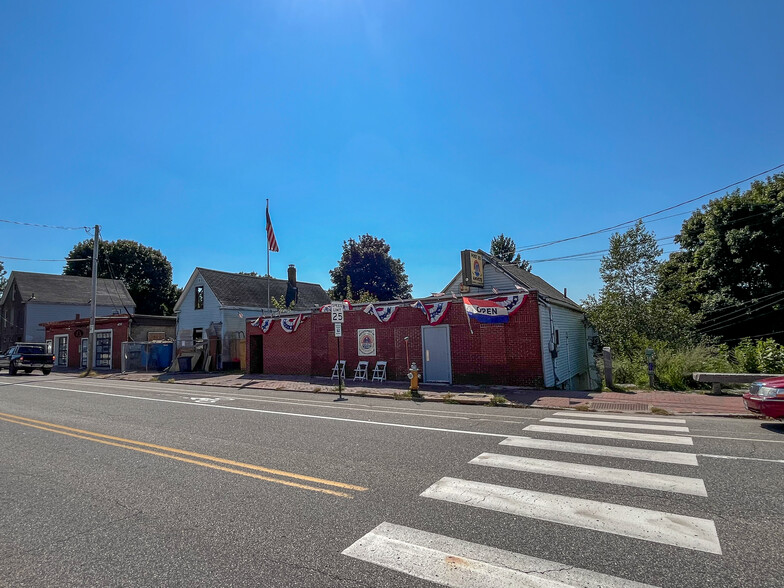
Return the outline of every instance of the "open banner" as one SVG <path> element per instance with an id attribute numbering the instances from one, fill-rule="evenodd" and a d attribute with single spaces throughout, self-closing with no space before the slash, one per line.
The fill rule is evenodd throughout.
<path id="1" fill-rule="evenodd" d="M 482 323 L 507 323 L 509 320 L 509 312 L 506 307 L 490 300 L 482 300 L 463 297 L 464 306 L 468 317 L 476 320 Z"/>

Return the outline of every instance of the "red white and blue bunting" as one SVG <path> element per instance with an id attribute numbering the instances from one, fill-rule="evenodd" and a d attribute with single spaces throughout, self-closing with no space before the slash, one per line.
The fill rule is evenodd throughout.
<path id="1" fill-rule="evenodd" d="M 422 311 L 427 318 L 430 325 L 437 325 L 443 321 L 446 315 L 450 303 L 447 301 L 442 301 L 429 304 L 424 304 L 421 300 L 417 300 L 416 302 L 410 305 L 412 308 L 416 308 Z"/>
<path id="2" fill-rule="evenodd" d="M 281 318 L 280 321 L 281 326 L 285 332 L 290 334 L 296 331 L 305 318 L 302 314 L 298 315 L 298 316 L 290 318 Z"/>
<path id="3" fill-rule="evenodd" d="M 376 317 L 382 323 L 390 321 L 394 316 L 397 310 L 397 306 L 376 306 L 371 303 L 366 306 L 363 310 L 366 314 L 370 314 Z"/>
<path id="4" fill-rule="evenodd" d="M 250 322 L 250 325 L 254 327 L 260 327 L 263 334 L 266 334 L 269 330 L 273 322 L 273 318 L 268 318 L 262 319 L 261 317 L 257 317 L 257 318 Z"/>
<path id="5" fill-rule="evenodd" d="M 430 325 L 437 325 L 441 323 L 446 316 L 450 303 L 447 301 L 442 301 L 426 305 L 428 313 L 427 313 Z"/>
<path id="6" fill-rule="evenodd" d="M 512 316 L 516 312 L 517 312 L 526 300 L 527 294 L 513 294 L 515 295 L 504 296 L 492 298 L 491 301 L 506 309 L 508 316 Z"/>

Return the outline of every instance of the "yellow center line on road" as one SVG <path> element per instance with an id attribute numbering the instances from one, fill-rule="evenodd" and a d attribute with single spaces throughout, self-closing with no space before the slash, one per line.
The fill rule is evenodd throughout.
<path id="1" fill-rule="evenodd" d="M 96 433 L 0 412 L 0 420 L 90 441 L 137 451 L 227 472 L 307 490 L 315 491 L 351 499 L 353 496 L 347 493 L 274 478 L 178 456 L 143 448 L 148 447 L 172 453 L 184 455 L 277 475 L 355 491 L 366 491 L 368 488 L 269 468 L 183 450 Z"/>

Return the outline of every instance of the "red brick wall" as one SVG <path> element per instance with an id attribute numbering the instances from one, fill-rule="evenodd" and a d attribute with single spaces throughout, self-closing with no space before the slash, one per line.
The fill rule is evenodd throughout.
<path id="1" fill-rule="evenodd" d="M 454 383 L 501 384 L 539 387 L 543 385 L 543 378 L 537 296 L 533 291 L 508 324 L 486 325 L 473 321 L 471 335 L 462 301 L 453 301 L 441 325 L 450 325 L 452 370 Z M 424 314 L 418 309 L 399 307 L 390 323 L 382 323 L 359 308 L 344 313 L 343 336 L 341 340 L 341 359 L 345 359 L 347 378 L 353 377 L 353 370 L 360 360 L 369 360 L 369 374 L 377 361 L 387 361 L 387 375 L 390 380 L 407 380 L 408 365 L 404 337 L 409 336 L 408 348 L 409 362 L 415 362 L 422 368 L 422 350 L 421 327 L 428 324 Z M 288 374 L 329 376 L 338 357 L 336 340 L 330 314 L 316 312 L 303 322 L 295 334 L 284 333 L 277 319 L 263 339 L 264 372 L 268 374 Z M 361 358 L 358 353 L 357 330 L 370 327 L 376 331 L 377 351 L 375 356 Z M 250 336 L 262 334 L 260 328 L 251 326 L 249 320 L 247 327 L 248 357 L 250 357 Z"/>

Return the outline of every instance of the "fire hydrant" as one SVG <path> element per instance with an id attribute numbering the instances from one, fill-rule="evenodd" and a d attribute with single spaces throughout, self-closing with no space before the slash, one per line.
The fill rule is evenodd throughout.
<path id="1" fill-rule="evenodd" d="M 410 382 L 410 392 L 418 392 L 419 380 L 419 371 L 417 367 L 416 363 L 412 363 L 408 375 Z"/>

